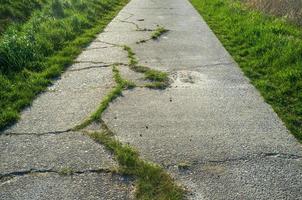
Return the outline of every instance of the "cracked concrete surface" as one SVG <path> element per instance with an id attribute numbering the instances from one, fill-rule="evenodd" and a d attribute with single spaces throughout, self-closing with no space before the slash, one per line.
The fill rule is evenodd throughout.
<path id="1" fill-rule="evenodd" d="M 116 167 L 116 163 L 112 159 L 111 155 L 106 152 L 104 148 L 93 141 L 81 133 L 71 132 L 54 135 L 42 135 L 44 136 L 28 135 L 8 136 L 6 135 L 0 136 L 0 144 L 1 158 L 0 169 L 1 175 L 16 172 L 28 171 L 33 169 L 42 170 L 52 170 L 59 171 L 65 168 L 69 168 L 75 171 L 87 170 L 108 169 Z"/>
<path id="2" fill-rule="evenodd" d="M 101 34 L 98 38 L 110 42 L 114 42 L 115 38 L 124 38 L 123 43 L 130 37 L 134 27 L 144 27 L 153 28 L 158 24 L 170 30 L 168 34 L 164 35 L 159 41 L 153 41 L 141 44 L 134 44 L 138 37 L 136 32 L 126 42 L 135 52 L 140 64 L 146 65 L 155 69 L 168 71 L 173 82 L 170 88 L 163 91 L 154 91 L 143 88 L 138 88 L 132 91 L 125 91 L 122 98 L 117 99 L 105 112 L 103 119 L 119 140 L 137 148 L 144 158 L 160 164 L 179 180 L 191 191 L 188 199 L 301 199 L 302 187 L 302 150 L 301 145 L 288 131 L 270 106 L 266 104 L 256 89 L 252 86 L 231 57 L 200 16 L 186 0 L 168 0 L 164 1 L 154 0 L 133 0 L 122 12 L 122 17 L 136 24 L 129 27 L 116 21 L 109 27 L 113 27 L 111 39 L 107 40 Z M 123 27 L 124 34 L 116 31 L 117 27 Z M 183 162 L 188 164 L 184 169 L 179 168 Z"/>
<path id="3" fill-rule="evenodd" d="M 71 176 L 61 176 L 55 173 L 50 173 L 42 174 L 36 173 L 13 179 L 1 184 L 0 199 L 41 200 L 39 199 L 48 200 L 54 200 L 65 199 L 80 200 L 84 199 L 95 200 L 103 199 L 101 200 L 114 199 L 118 200 L 123 199 L 127 199 L 131 197 L 131 192 L 127 186 L 130 182 L 130 181 L 122 177 L 109 174 L 110 173 L 88 173 L 78 174 Z"/>
<path id="4" fill-rule="evenodd" d="M 132 199 L 132 179 L 111 172 L 117 165 L 109 153 L 82 133 L 70 131 L 74 126 L 79 124 L 95 110 L 103 98 L 115 85 L 112 75 L 112 67 L 116 64 L 123 78 L 133 81 L 138 85 L 145 83 L 143 74 L 136 73 L 128 69 L 128 57 L 121 45 L 130 46 L 136 54 L 140 65 L 168 72 L 173 83 L 167 90 L 152 90 L 145 88 L 124 91 L 122 97 L 114 100 L 104 114 L 103 119 L 119 140 L 136 147 L 145 159 L 160 164 L 189 191 L 187 198 L 192 199 L 301 199 L 302 187 L 302 147 L 290 134 L 278 117 L 250 83 L 204 21 L 187 0 L 132 0 L 94 41 L 83 52 L 69 69 L 44 93 L 39 96 L 30 107 L 24 110 L 20 121 L 4 132 L 0 137 L 1 162 L 0 167 L 0 199 Z M 158 25 L 170 30 L 158 40 L 137 44 L 141 40 L 147 40 Z M 60 175 L 60 170 L 71 169 L 75 173 L 67 176 Z M 99 124 L 92 124 L 89 129 L 99 130 Z"/>

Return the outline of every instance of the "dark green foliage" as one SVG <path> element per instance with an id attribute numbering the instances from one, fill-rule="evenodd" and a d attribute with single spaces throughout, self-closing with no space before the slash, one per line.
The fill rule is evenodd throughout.
<path id="1" fill-rule="evenodd" d="M 244 7 L 239 1 L 233 0 L 191 0 L 192 3 L 203 16 L 227 49 L 229 51 L 252 82 L 259 90 L 267 102 L 271 105 L 294 135 L 300 140 L 302 140 L 302 29 L 287 23 L 283 20 L 275 17 L 268 16 L 262 13 L 250 10 Z"/>
<path id="2" fill-rule="evenodd" d="M 10 24 L 15 23 L 20 23 L 26 21 L 33 11 L 36 10 L 41 9 L 43 5 L 48 1 L 46 0 L 0 0 L 0 33 L 1 33 L 6 30 L 6 29 Z"/>

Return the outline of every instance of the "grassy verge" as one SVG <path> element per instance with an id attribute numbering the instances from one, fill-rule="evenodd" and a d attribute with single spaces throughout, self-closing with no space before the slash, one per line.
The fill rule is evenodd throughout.
<path id="1" fill-rule="evenodd" d="M 144 200 L 179 200 L 183 199 L 184 191 L 178 186 L 174 183 L 172 178 L 167 174 L 166 174 L 162 168 L 157 165 L 152 164 L 147 162 L 140 159 L 138 152 L 131 148 L 130 146 L 121 144 L 120 142 L 114 139 L 110 132 L 106 131 L 102 133 L 97 133 L 97 132 L 89 134 L 93 139 L 101 144 L 105 145 L 108 149 L 114 153 L 116 158 L 120 165 L 120 169 L 122 173 L 135 176 L 137 178 L 136 187 L 136 198 Z"/>
<path id="2" fill-rule="evenodd" d="M 127 0 L 105 0 L 101 1 L 97 0 L 79 0 L 67 1 L 63 4 L 58 1 L 54 0 L 52 4 L 44 8 L 40 11 L 34 12 L 32 16 L 26 23 L 21 26 L 15 26 L 5 33 L 0 40 L 0 129 L 4 128 L 11 123 L 15 122 L 19 117 L 19 113 L 21 109 L 30 104 L 36 95 L 45 90 L 47 86 L 51 83 L 51 79 L 58 76 L 65 68 L 71 64 L 76 57 L 87 44 L 92 41 L 97 33 L 101 32 L 122 7 L 129 1 Z"/>
<path id="3" fill-rule="evenodd" d="M 21 23 L 25 21 L 29 18 L 33 11 L 40 9 L 41 9 L 43 5 L 50 2 L 50 0 L 32 0 L 28 1 L 20 0 L 13 0 L 15 1 L 9 0 L 1 0 L 0 11 L 0 33 L 4 32 L 9 25 L 13 23 Z"/>
<path id="4" fill-rule="evenodd" d="M 193 5 L 198 10 L 221 41 L 256 87 L 265 99 L 274 109 L 285 123 L 291 132 L 302 142 L 302 69 L 301 65 L 302 61 L 302 30 L 294 25 L 288 24 L 281 19 L 263 14 L 259 12 L 250 10 L 243 6 L 239 1 L 233 0 L 190 0 Z"/>

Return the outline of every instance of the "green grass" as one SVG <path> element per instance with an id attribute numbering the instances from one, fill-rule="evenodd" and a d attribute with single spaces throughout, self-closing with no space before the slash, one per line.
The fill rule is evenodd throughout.
<path id="1" fill-rule="evenodd" d="M 116 84 L 116 85 L 104 98 L 95 112 L 90 115 L 87 119 L 80 124 L 73 128 L 73 130 L 80 130 L 86 127 L 95 121 L 99 121 L 101 119 L 102 113 L 106 110 L 110 103 L 111 102 L 122 94 L 123 90 L 127 89 L 131 89 L 135 87 L 135 84 L 127 80 L 124 80 L 121 76 L 117 68 L 114 65 L 113 70 L 113 74 Z"/>
<path id="2" fill-rule="evenodd" d="M 87 46 L 94 38 L 97 33 L 101 32 L 122 7 L 129 1 L 127 0 L 75 0 L 67 1 L 60 5 L 60 1 L 52 1 L 53 3 L 33 13 L 30 19 L 22 25 L 13 26 L 3 34 L 0 40 L 0 130 L 4 128 L 8 125 L 18 120 L 20 111 L 31 103 L 33 99 L 51 83 L 51 80 L 61 74 L 64 69 L 70 65 L 83 48 Z"/>
<path id="3" fill-rule="evenodd" d="M 25 21 L 29 18 L 33 11 L 42 9 L 43 5 L 50 2 L 50 0 L 32 0 L 28 1 L 24 0 L 1 0 L 0 11 L 0 33 L 4 32 L 9 26 L 10 25 L 14 23 L 21 23 Z"/>
<path id="4" fill-rule="evenodd" d="M 137 199 L 146 200 L 178 200 L 183 199 L 184 195 L 184 191 L 178 186 L 174 183 L 172 178 L 166 173 L 164 171 L 160 166 L 144 161 L 139 158 L 139 153 L 132 148 L 128 145 L 123 145 L 118 141 L 114 139 L 110 132 L 106 131 L 102 133 L 97 133 L 97 132 L 89 134 L 93 139 L 101 144 L 105 145 L 109 150 L 113 152 L 116 158 L 120 165 L 120 171 L 124 174 L 131 175 L 136 177 L 136 186 L 135 195 Z"/>
<path id="5" fill-rule="evenodd" d="M 218 37 L 240 66 L 268 103 L 272 106 L 279 116 L 285 123 L 289 130 L 302 142 L 302 32 L 301 28 L 287 23 L 282 19 L 266 15 L 262 13 L 245 8 L 239 1 L 233 0 L 190 0 L 195 7 L 201 14 Z"/>
<path id="6" fill-rule="evenodd" d="M 151 36 L 151 37 L 153 40 L 157 40 L 159 38 L 165 33 L 169 31 L 170 30 L 168 30 L 163 27 L 157 27 L 157 28 L 153 33 Z"/>
<path id="7" fill-rule="evenodd" d="M 150 81 L 152 82 L 145 85 L 147 88 L 154 89 L 164 89 L 168 87 L 169 86 L 169 82 L 168 73 L 152 69 L 148 67 L 139 65 L 138 62 L 137 57 L 136 59 L 135 54 L 132 49 L 128 46 L 124 45 L 124 50 L 128 53 L 129 65 L 130 69 L 136 72 L 140 73 L 144 73 L 145 77 L 145 79 Z"/>

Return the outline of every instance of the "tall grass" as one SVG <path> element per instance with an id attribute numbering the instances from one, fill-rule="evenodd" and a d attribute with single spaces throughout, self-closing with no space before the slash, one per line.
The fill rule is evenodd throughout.
<path id="1" fill-rule="evenodd" d="M 50 79 L 60 74 L 65 67 L 72 63 L 72 61 L 80 52 L 82 48 L 94 38 L 94 35 L 101 31 L 114 16 L 119 9 L 129 1 L 127 0 L 49 0 L 50 4 L 45 4 L 43 8 L 32 13 L 31 17 L 23 24 L 16 24 L 9 27 L 5 32 L 0 39 L 0 129 L 12 122 L 18 119 L 20 110 L 25 106 L 27 106 L 38 93 L 44 90 L 46 86 L 50 83 Z"/>
<path id="2" fill-rule="evenodd" d="M 302 32 L 301 28 L 288 24 L 281 19 L 265 15 L 265 14 L 248 9 L 241 4 L 240 1 L 232 0 L 191 0 L 192 3 L 205 19 L 227 49 L 229 51 L 252 82 L 259 90 L 267 102 L 272 106 L 294 135 L 302 142 Z"/>
<path id="3" fill-rule="evenodd" d="M 12 23 L 20 23 L 26 21 L 30 16 L 32 12 L 38 9 L 42 9 L 43 4 L 50 0 L 29 0 L 31 1 L 25 0 L 1 0 L 0 3 L 0 33 L 1 33 Z"/>

